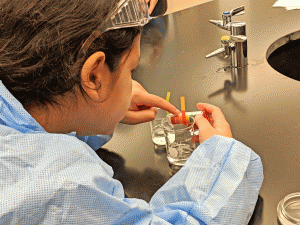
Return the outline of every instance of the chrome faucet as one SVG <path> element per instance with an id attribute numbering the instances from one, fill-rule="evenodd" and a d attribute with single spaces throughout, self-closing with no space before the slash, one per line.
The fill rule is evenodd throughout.
<path id="1" fill-rule="evenodd" d="M 222 17 L 223 20 L 209 20 L 209 22 L 210 22 L 225 30 L 231 31 L 231 17 L 235 15 L 243 15 L 245 13 L 244 10 L 244 6 L 242 6 L 237 8 L 230 10 L 232 11 L 227 11 L 223 12 Z"/>
<path id="2" fill-rule="evenodd" d="M 245 22 L 232 22 L 231 19 L 232 16 L 244 14 L 244 6 L 242 6 L 229 11 L 223 12 L 222 17 L 223 20 L 208 20 L 212 23 L 225 30 L 230 31 L 230 35 L 225 35 L 221 37 L 221 47 L 215 51 L 205 56 L 205 58 L 210 58 L 219 54 L 223 54 L 224 58 L 228 58 L 231 57 L 231 65 L 230 65 L 232 76 L 234 83 L 242 77 L 245 77 L 247 73 L 246 68 L 248 63 L 247 54 L 247 43 L 246 30 L 246 26 Z"/>
<path id="3" fill-rule="evenodd" d="M 231 56 L 231 67 L 236 68 L 242 68 L 246 66 L 247 64 L 247 37 L 244 35 L 225 35 L 221 37 L 221 48 L 220 48 L 213 52 L 205 56 L 205 58 L 210 58 L 223 53 L 224 58 L 227 58 Z"/>

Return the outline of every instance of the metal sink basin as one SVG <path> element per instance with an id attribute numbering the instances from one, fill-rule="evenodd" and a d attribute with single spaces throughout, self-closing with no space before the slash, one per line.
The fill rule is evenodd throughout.
<path id="1" fill-rule="evenodd" d="M 281 38 L 276 41 L 268 48 L 266 56 L 267 60 L 271 67 L 280 73 L 295 80 L 300 81 L 300 31 L 298 31 L 287 35 Z"/>

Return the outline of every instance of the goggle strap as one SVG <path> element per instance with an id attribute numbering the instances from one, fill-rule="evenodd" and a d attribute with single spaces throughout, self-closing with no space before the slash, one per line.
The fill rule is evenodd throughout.
<path id="1" fill-rule="evenodd" d="M 148 7 L 145 0 L 124 0 L 119 3 L 117 8 L 109 15 L 105 22 L 98 26 L 94 32 L 89 36 L 82 46 L 80 50 L 80 55 L 84 53 L 85 54 L 90 46 L 98 36 L 107 31 L 117 29 L 129 27 L 139 26 L 143 26 L 149 22 L 151 18 L 148 13 Z"/>

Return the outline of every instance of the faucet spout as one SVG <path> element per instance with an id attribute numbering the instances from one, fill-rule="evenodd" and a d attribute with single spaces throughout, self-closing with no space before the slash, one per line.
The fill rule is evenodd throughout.
<path id="1" fill-rule="evenodd" d="M 247 37 L 243 35 L 232 35 L 231 38 L 232 41 L 237 42 L 246 42 L 247 41 Z"/>
<path id="2" fill-rule="evenodd" d="M 223 47 L 221 48 L 220 48 L 205 56 L 206 59 L 213 57 L 220 54 L 225 53 L 225 48 Z"/>
<path id="3" fill-rule="evenodd" d="M 220 28 L 224 29 L 225 30 L 230 30 L 230 26 L 226 25 L 227 26 L 224 26 L 223 21 L 219 20 L 209 20 L 209 22 L 219 27 Z"/>

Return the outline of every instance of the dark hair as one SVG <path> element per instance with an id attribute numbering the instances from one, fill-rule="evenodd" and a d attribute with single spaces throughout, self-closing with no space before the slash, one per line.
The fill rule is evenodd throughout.
<path id="1" fill-rule="evenodd" d="M 103 20 L 116 4 L 119 0 L 4 0 L 0 4 L 0 79 L 15 98 L 19 100 L 24 107 L 28 109 L 33 106 L 52 104 L 56 104 L 55 96 L 63 95 L 68 92 L 74 92 L 74 87 L 78 84 L 82 92 L 80 73 L 83 64 L 90 55 L 97 51 L 103 51 L 106 55 L 106 62 L 112 72 L 116 70 L 124 51 L 130 48 L 135 38 L 140 32 L 142 28 L 129 28 L 110 31 L 105 33 L 98 37 L 90 47 L 85 57 L 81 60 L 81 64 L 76 66 L 77 55 L 81 46 L 86 39 Z"/>

